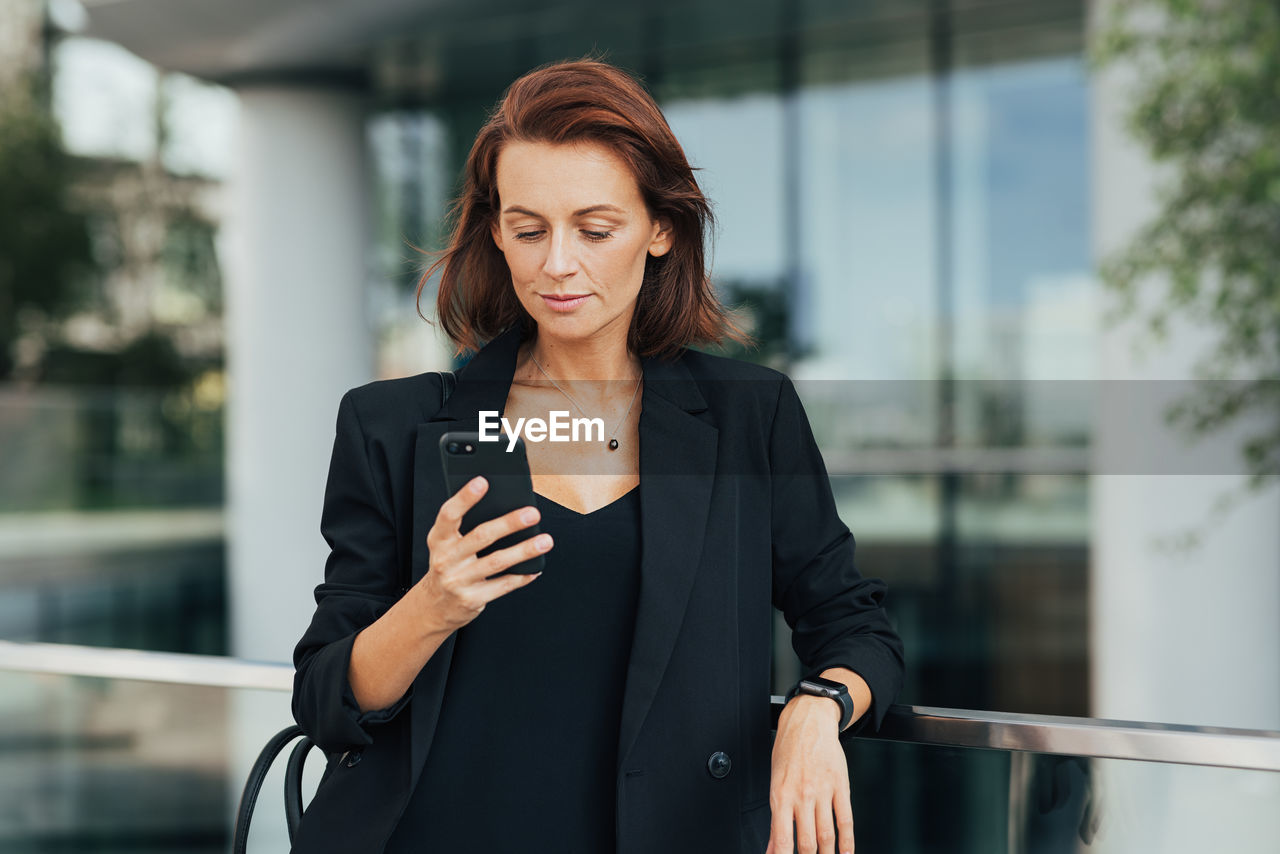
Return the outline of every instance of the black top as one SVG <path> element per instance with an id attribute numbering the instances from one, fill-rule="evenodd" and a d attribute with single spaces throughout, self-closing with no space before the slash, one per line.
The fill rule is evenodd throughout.
<path id="1" fill-rule="evenodd" d="M 541 577 L 488 603 L 479 616 L 458 631 L 442 707 L 431 750 L 408 806 L 385 850 L 386 854 L 480 851 L 494 853 L 538 850 L 554 839 L 554 849 L 565 854 L 595 854 L 615 851 L 617 746 L 625 677 L 631 646 L 639 584 L 640 544 L 640 489 L 634 488 L 611 504 L 583 515 L 539 495 L 540 527 L 555 539 Z M 545 780 L 543 787 L 516 789 L 507 780 Z"/>

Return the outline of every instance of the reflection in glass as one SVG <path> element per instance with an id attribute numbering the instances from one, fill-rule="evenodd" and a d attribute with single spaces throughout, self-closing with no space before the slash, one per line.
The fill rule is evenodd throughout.
<path id="1" fill-rule="evenodd" d="M 123 680 L 0 672 L 0 849 L 17 854 L 51 851 L 92 851 L 101 854 L 134 854 L 139 851 L 224 853 L 229 848 L 234 808 L 250 762 L 270 734 L 292 722 L 287 692 L 252 691 Z M 249 850 L 285 850 L 283 806 L 279 799 L 283 769 L 277 768 L 268 779 L 253 828 Z M 308 795 L 316 782 L 308 772 Z"/>
<path id="2" fill-rule="evenodd" d="M 1126 854 L 1143 850 L 1195 854 L 1206 851 L 1230 851 L 1234 854 L 1265 854 L 1280 845 L 1280 819 L 1273 807 L 1280 797 L 1280 773 L 1261 771 L 991 750 L 948 748 L 854 739 L 844 742 L 851 775 L 858 851 L 962 854 L 1004 851 L 1020 854 Z"/>

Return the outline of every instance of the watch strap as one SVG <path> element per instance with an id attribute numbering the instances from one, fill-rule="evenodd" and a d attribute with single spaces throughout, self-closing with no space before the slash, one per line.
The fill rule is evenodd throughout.
<path id="1" fill-rule="evenodd" d="M 854 708 L 854 704 L 846 686 L 842 683 L 819 676 L 809 676 L 801 679 L 788 691 L 784 698 L 784 705 L 798 694 L 803 693 L 819 696 L 827 697 L 837 702 L 841 707 L 841 715 L 837 731 L 842 732 L 852 719 Z M 811 688 L 804 683 L 808 683 L 815 687 Z"/>

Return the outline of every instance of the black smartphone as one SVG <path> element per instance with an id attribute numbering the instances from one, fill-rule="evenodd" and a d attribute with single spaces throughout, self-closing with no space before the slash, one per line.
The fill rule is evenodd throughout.
<path id="1" fill-rule="evenodd" d="M 449 494 L 454 495 L 476 476 L 482 476 L 488 481 L 488 490 L 464 516 L 459 531 L 464 535 L 481 523 L 501 516 L 513 510 L 536 504 L 532 487 L 524 440 L 518 436 L 514 447 L 508 452 L 508 441 L 480 442 L 477 432 L 449 431 L 442 436 L 439 445 Z M 518 543 L 540 532 L 536 523 L 499 539 L 476 554 L 481 557 Z M 541 571 L 544 564 L 544 556 L 540 554 L 496 574 L 501 575 L 509 573 L 530 574 Z"/>

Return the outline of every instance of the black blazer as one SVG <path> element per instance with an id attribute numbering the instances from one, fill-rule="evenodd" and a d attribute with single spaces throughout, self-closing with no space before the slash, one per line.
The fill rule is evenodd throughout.
<path id="1" fill-rule="evenodd" d="M 780 609 L 792 630 L 792 643 L 807 673 L 839 665 L 860 673 L 872 689 L 873 708 L 858 726 L 877 726 L 902 684 L 903 649 L 881 606 L 886 586 L 855 569 L 853 536 L 838 517 L 821 456 L 793 385 L 785 375 L 762 366 L 685 349 L 676 360 L 644 359 L 640 422 L 641 585 L 618 740 L 617 794 L 618 854 L 763 852 L 768 840 L 771 749 L 771 605 Z M 428 570 L 426 534 L 447 494 L 438 449 L 445 430 L 475 428 L 478 410 L 504 410 L 521 336 L 515 326 L 486 345 L 458 372 L 456 388 L 443 410 L 437 373 L 374 382 L 348 391 L 341 399 L 320 527 L 331 548 L 311 625 L 295 649 L 294 716 L 331 760 L 294 840 L 294 852 L 381 852 L 403 809 L 429 750 L 445 689 L 456 632 L 431 657 L 404 698 L 388 709 L 360 714 L 346 677 L 353 639 Z M 514 766 L 493 769 L 495 775 L 522 775 L 519 785 L 547 785 L 555 772 Z M 707 760 L 718 752 L 729 756 L 729 773 L 711 774 Z M 554 850 L 554 841 L 521 840 L 529 851 Z M 521 697 L 494 696 L 518 709 Z"/>

